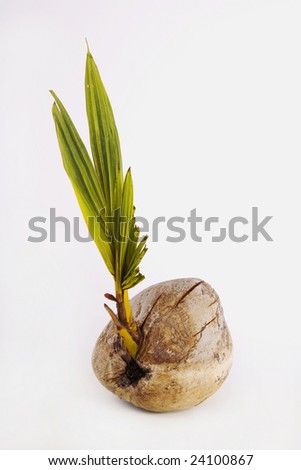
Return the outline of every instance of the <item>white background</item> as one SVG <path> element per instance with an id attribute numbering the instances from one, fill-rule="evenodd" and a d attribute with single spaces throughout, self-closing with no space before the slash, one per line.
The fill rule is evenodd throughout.
<path id="1" fill-rule="evenodd" d="M 4 449 L 95 449 L 300 448 L 301 441 L 300 250 L 300 224 L 301 78 L 300 57 L 301 35 L 301 3 L 289 0 L 199 0 L 31 1 L 1 0 L 1 40 L 1 203 L 0 446 Z M 194 207 L 201 217 L 218 216 L 225 222 L 237 214 L 249 218 L 252 206 L 258 206 L 262 216 L 274 215 L 268 227 L 274 241 L 211 243 L 208 238 L 202 243 L 193 242 L 188 235 L 184 243 L 166 243 L 164 227 L 158 243 L 151 243 L 141 269 L 147 278 L 133 293 L 156 282 L 179 277 L 200 277 L 211 283 L 219 293 L 234 342 L 234 365 L 228 380 L 215 395 L 196 408 L 178 413 L 154 414 L 130 406 L 105 390 L 94 377 L 90 363 L 93 346 L 108 318 L 102 307 L 104 291 L 112 291 L 112 282 L 93 243 L 64 242 L 62 227 L 57 227 L 57 242 L 29 243 L 28 219 L 39 215 L 49 218 L 50 207 L 70 219 L 81 214 L 62 165 L 51 116 L 50 87 L 61 97 L 86 142 L 88 136 L 84 102 L 85 35 L 96 60 L 115 111 L 125 166 L 131 165 L 135 184 L 137 213 L 151 220 L 158 215 L 187 217 Z"/>

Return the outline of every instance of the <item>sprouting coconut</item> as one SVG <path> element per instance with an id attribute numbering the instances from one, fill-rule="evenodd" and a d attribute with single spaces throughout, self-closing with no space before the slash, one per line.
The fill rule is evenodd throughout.
<path id="1" fill-rule="evenodd" d="M 88 48 L 85 81 L 86 105 L 93 162 L 60 99 L 51 91 L 55 101 L 52 110 L 59 144 L 65 169 L 70 179 L 85 220 L 92 236 L 114 281 L 115 293 L 104 296 L 113 303 L 112 308 L 104 303 L 104 307 L 111 317 L 110 322 L 100 336 L 94 349 L 92 361 L 94 372 L 103 385 L 120 397 L 141 408 L 159 412 L 184 409 L 197 405 L 215 392 L 221 385 L 229 373 L 232 357 L 232 343 L 219 298 L 213 288 L 203 280 L 191 278 L 179 279 L 159 283 L 144 290 L 130 301 L 128 291 L 145 278 L 140 272 L 139 265 L 147 250 L 146 245 L 147 236 L 141 237 L 135 219 L 133 197 L 133 183 L 130 169 L 123 175 L 119 138 L 110 103 L 91 53 Z"/>

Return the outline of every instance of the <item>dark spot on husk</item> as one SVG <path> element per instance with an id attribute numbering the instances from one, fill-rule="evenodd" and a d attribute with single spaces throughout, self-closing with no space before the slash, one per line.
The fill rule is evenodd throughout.
<path id="1" fill-rule="evenodd" d="M 220 384 L 224 382 L 228 375 L 228 371 L 227 373 L 221 376 L 217 376 L 215 380 L 215 383 L 220 383 Z"/>
<path id="2" fill-rule="evenodd" d="M 117 353 L 121 350 L 121 345 L 120 336 L 118 335 L 116 335 L 113 345 L 114 352 Z"/>
<path id="3" fill-rule="evenodd" d="M 141 367 L 135 360 L 131 358 L 127 363 L 125 369 L 124 373 L 120 376 L 119 381 L 119 385 L 122 387 L 132 386 L 136 386 L 140 380 L 148 375 L 150 371 L 147 369 Z"/>
<path id="4" fill-rule="evenodd" d="M 219 363 L 220 361 L 220 356 L 218 352 L 214 353 L 214 357 L 213 355 L 214 359 L 216 359 Z"/>

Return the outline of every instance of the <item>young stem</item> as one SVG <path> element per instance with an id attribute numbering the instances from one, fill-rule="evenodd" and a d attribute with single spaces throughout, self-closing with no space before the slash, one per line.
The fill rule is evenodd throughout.
<path id="1" fill-rule="evenodd" d="M 138 349 L 138 344 L 132 337 L 128 330 L 123 326 L 118 318 L 111 309 L 108 305 L 104 304 L 104 306 L 107 311 L 111 317 L 116 327 L 119 334 L 123 339 L 127 350 L 133 359 L 135 360 Z"/>
<path id="2" fill-rule="evenodd" d="M 128 331 L 134 341 L 138 344 L 140 339 L 139 331 L 136 323 L 134 320 L 130 304 L 127 290 L 123 290 L 118 282 L 115 282 L 115 288 L 116 296 L 115 294 L 117 305 L 117 311 L 118 317 L 120 321 Z"/>

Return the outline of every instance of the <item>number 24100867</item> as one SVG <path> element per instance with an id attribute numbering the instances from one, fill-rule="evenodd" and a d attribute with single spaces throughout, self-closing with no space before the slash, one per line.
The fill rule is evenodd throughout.
<path id="1" fill-rule="evenodd" d="M 253 458 L 253 454 L 243 455 L 230 455 L 226 454 L 222 455 L 218 454 L 213 455 L 207 454 L 209 455 L 201 455 L 200 457 L 196 455 L 191 455 L 190 461 L 190 465 L 227 465 L 231 466 L 236 465 L 242 466 L 246 465 L 250 465 Z"/>

